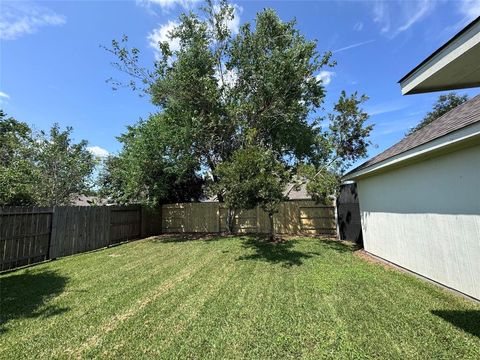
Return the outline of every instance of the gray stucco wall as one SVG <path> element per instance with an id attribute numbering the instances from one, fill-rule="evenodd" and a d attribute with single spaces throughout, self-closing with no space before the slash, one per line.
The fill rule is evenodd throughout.
<path id="1" fill-rule="evenodd" d="M 369 252 L 426 277 L 471 296 L 480 300 L 480 144 L 359 180 L 358 181 L 361 217 L 365 249 Z"/>

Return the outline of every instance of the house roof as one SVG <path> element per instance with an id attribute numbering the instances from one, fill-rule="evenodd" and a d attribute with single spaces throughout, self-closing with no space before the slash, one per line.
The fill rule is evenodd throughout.
<path id="1" fill-rule="evenodd" d="M 306 188 L 306 184 L 302 184 L 298 187 L 294 186 L 293 182 L 286 185 L 283 195 L 289 199 L 287 200 L 310 200 L 312 199 L 311 195 L 309 195 Z M 201 199 L 200 201 L 203 202 L 218 202 L 218 199 L 216 195 L 214 195 L 209 197 Z"/>
<path id="2" fill-rule="evenodd" d="M 351 178 L 353 174 L 371 167 L 398 155 L 427 143 L 480 121 L 480 94 L 470 100 L 458 106 L 432 122 L 424 127 L 416 131 L 403 139 L 383 152 L 350 171 L 345 177 Z"/>
<path id="3" fill-rule="evenodd" d="M 84 206 L 103 205 L 107 205 L 108 201 L 105 199 L 100 198 L 95 196 L 88 196 L 81 194 L 79 195 L 74 195 L 72 198 L 72 205 L 77 206 Z"/>
<path id="4" fill-rule="evenodd" d="M 306 184 L 301 184 L 298 188 L 294 186 L 292 188 L 292 184 L 288 184 L 286 190 L 284 191 L 284 195 L 288 197 L 289 200 L 308 200 L 312 199 L 311 195 L 309 195 L 306 188 Z"/>
<path id="5" fill-rule="evenodd" d="M 411 94 L 480 86 L 480 63 L 478 60 L 480 57 L 480 17 L 478 17 L 469 24 L 448 41 L 429 56 L 399 80 L 403 94 Z"/>

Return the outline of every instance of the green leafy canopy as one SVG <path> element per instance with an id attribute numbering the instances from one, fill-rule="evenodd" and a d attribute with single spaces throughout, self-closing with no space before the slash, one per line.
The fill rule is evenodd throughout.
<path id="1" fill-rule="evenodd" d="M 4 112 L 0 110 L 0 205 L 30 205 L 49 206 L 70 204 L 72 200 L 72 195 L 85 193 L 92 188 L 91 175 L 97 162 L 87 148 L 87 142 L 83 140 L 76 144 L 71 140 L 72 127 L 62 131 L 58 124 L 54 124 L 48 133 L 42 132 L 34 133 L 27 124 L 6 116 Z"/>
<path id="2" fill-rule="evenodd" d="M 336 66 L 330 51 L 320 55 L 317 50 L 317 42 L 306 39 L 300 32 L 295 21 L 282 21 L 273 9 L 266 9 L 256 15 L 254 22 L 243 24 L 235 35 L 228 26 L 235 15 L 234 7 L 226 1 L 206 1 L 200 11 L 182 14 L 169 36 L 180 45 L 173 50 L 167 41 L 158 44 L 159 56 L 151 69 L 140 67 L 138 49 L 128 47 L 128 37 L 113 42 L 107 50 L 116 56 L 115 67 L 127 75 L 127 81 L 111 80 L 114 88 L 125 85 L 149 95 L 152 103 L 158 106 L 158 113 L 146 121 L 154 124 L 158 115 L 162 117 L 161 125 L 153 125 L 158 131 L 158 145 L 146 141 L 142 151 L 150 157 L 163 158 L 164 162 L 158 162 L 159 169 L 176 165 L 175 176 L 192 171 L 207 178 L 210 185 L 220 201 L 224 200 L 234 208 L 256 205 L 267 206 L 263 197 L 252 195 L 251 189 L 270 195 L 271 205 L 277 202 L 276 193 L 269 191 L 274 183 L 284 184 L 284 176 L 279 176 L 279 165 L 290 180 L 315 182 L 328 176 L 331 181 L 319 191 L 319 186 L 310 185 L 308 189 L 320 197 L 334 192 L 341 172 L 354 161 L 366 156 L 372 126 L 365 124 L 369 116 L 360 109 L 367 96 L 342 92 L 332 114 L 327 116 L 320 114 L 325 96 L 325 86 L 317 75 L 322 68 Z M 257 171 L 243 171 L 242 181 L 249 190 L 244 191 L 233 184 L 234 172 L 249 164 Z M 268 174 L 273 165 L 272 183 L 258 180 L 258 173 Z M 120 158 L 130 157 L 130 145 L 125 142 Z M 129 168 L 126 172 L 135 177 L 137 173 L 145 175 L 145 170 Z M 141 189 L 150 194 L 155 184 L 151 182 Z M 157 198 L 159 202 L 167 200 L 161 193 Z M 251 161 L 254 153 L 260 162 Z M 265 154 L 274 164 L 259 154 Z"/>

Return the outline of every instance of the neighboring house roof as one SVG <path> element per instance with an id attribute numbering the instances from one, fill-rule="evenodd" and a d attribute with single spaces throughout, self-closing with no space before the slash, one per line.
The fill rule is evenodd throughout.
<path id="1" fill-rule="evenodd" d="M 311 200 L 312 198 L 307 192 L 306 188 L 306 184 L 303 184 L 298 188 L 292 184 L 287 184 L 286 188 L 285 186 L 284 196 L 287 196 L 287 192 L 290 190 L 288 194 L 288 200 Z M 210 197 L 199 200 L 202 202 L 218 202 L 217 196 L 215 195 Z"/>
<path id="2" fill-rule="evenodd" d="M 356 173 L 371 168 L 375 165 L 379 164 L 399 155 L 452 133 L 475 123 L 480 122 L 480 94 L 470 100 L 458 106 L 429 124 L 406 137 L 391 147 L 347 173 L 344 178 L 349 179 L 354 178 Z"/>
<path id="3" fill-rule="evenodd" d="M 84 206 L 103 205 L 107 205 L 108 201 L 106 199 L 98 198 L 100 197 L 81 195 L 75 195 L 72 200 L 72 205 L 77 206 Z"/>
<path id="4" fill-rule="evenodd" d="M 480 86 L 480 17 L 479 16 L 448 41 L 409 72 L 399 81 L 403 94 L 411 94 L 435 91 L 474 87 Z"/>
<path id="5" fill-rule="evenodd" d="M 299 185 L 301 186 L 299 187 L 294 186 L 291 190 L 289 189 L 291 188 L 293 184 L 288 184 L 285 191 L 284 190 L 284 195 L 287 196 L 288 195 L 288 200 L 309 200 L 313 198 L 308 194 L 306 187 L 306 184 Z M 287 194 L 287 193 L 289 191 L 291 191 Z"/>

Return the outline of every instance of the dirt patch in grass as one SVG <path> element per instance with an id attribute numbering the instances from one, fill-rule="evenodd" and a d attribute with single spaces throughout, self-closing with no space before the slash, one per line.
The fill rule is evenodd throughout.
<path id="1" fill-rule="evenodd" d="M 388 270 L 396 271 L 400 271 L 400 269 L 387 262 L 377 258 L 373 256 L 367 252 L 363 249 L 360 249 L 356 251 L 355 250 L 354 255 L 362 259 L 367 262 L 374 264 L 380 265 L 384 268 Z"/>
<path id="2" fill-rule="evenodd" d="M 149 238 L 153 241 L 164 242 L 178 242 L 196 240 L 213 240 L 227 237 L 231 237 L 233 238 L 237 236 L 233 235 L 230 235 L 222 233 L 170 233 L 166 234 L 162 234 Z"/>

